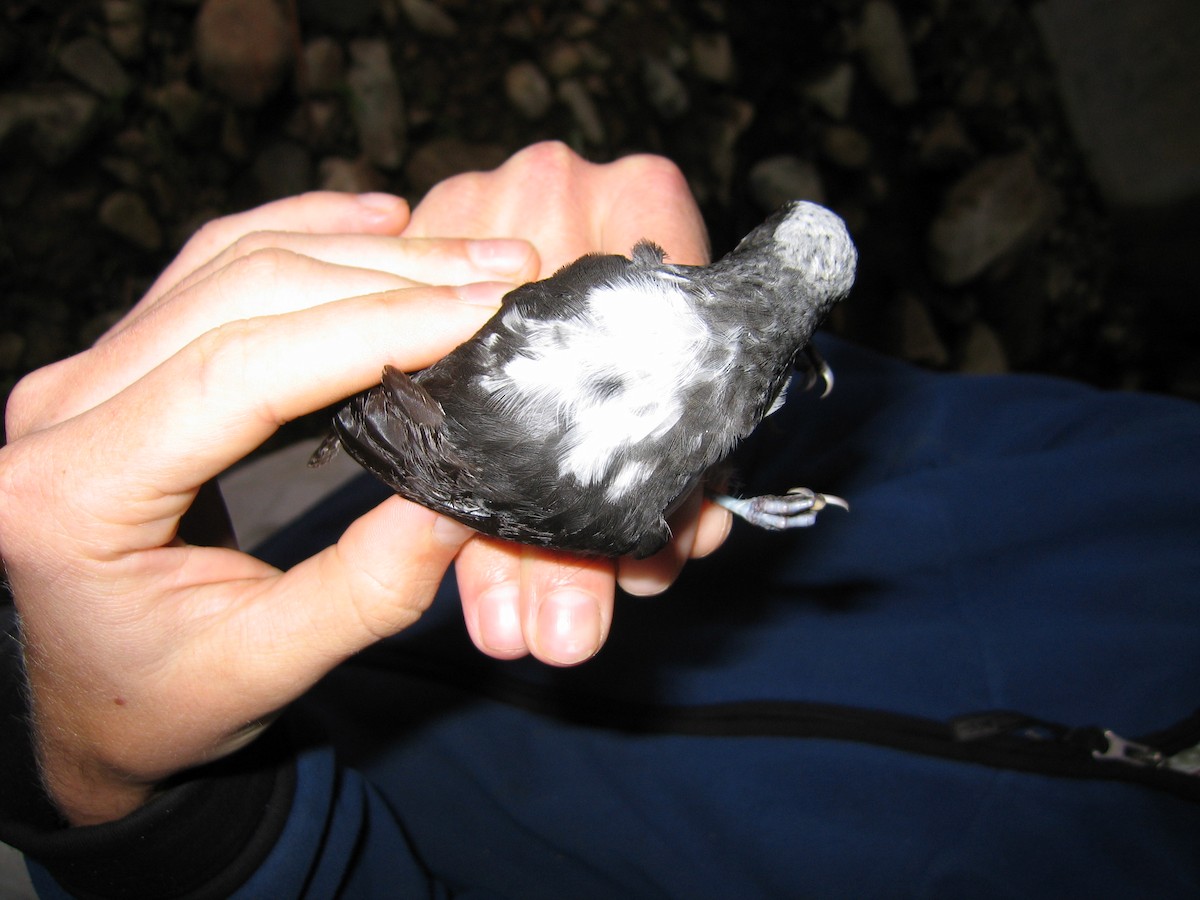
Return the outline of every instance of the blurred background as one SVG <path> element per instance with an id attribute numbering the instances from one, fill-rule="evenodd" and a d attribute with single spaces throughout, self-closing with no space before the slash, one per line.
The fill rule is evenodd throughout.
<path id="1" fill-rule="evenodd" d="M 699 199 L 718 255 L 781 201 L 799 196 L 824 202 L 847 219 L 861 250 L 860 282 L 827 327 L 871 347 L 933 368 L 974 372 L 1033 371 L 1069 376 L 1105 387 L 1152 390 L 1200 399 L 1198 288 L 1200 168 L 1200 5 L 1191 0 L 1053 0 L 1003 4 L 979 0 L 768 2 L 764 0 L 126 0 L 6 0 L 0 20 L 0 389 L 5 397 L 21 374 L 85 347 L 134 302 L 195 228 L 211 217 L 316 187 L 397 192 L 415 203 L 432 184 L 458 171 L 491 168 L 531 141 L 558 138 L 597 162 L 640 150 L 664 154 L 681 166 Z"/>

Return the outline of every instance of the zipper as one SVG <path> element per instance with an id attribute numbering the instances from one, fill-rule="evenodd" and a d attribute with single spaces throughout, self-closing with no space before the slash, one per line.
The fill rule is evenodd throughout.
<path id="1" fill-rule="evenodd" d="M 409 675 L 573 725 L 628 733 L 715 737 L 772 737 L 856 742 L 989 767 L 1053 776 L 1136 783 L 1200 803 L 1200 711 L 1162 731 L 1132 739 L 1104 727 L 1073 727 L 1009 710 L 984 711 L 941 720 L 861 707 L 800 701 L 753 700 L 704 705 L 653 704 L 594 694 L 551 683 L 535 683 L 508 676 L 488 666 L 450 667 L 439 661 L 393 652 L 378 661 L 391 670 L 404 669 Z M 370 650 L 356 659 L 358 664 L 372 664 Z"/>

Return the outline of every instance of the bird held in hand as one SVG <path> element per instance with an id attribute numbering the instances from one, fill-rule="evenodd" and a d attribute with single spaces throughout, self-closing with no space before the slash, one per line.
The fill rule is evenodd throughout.
<path id="1" fill-rule="evenodd" d="M 588 254 L 546 279 L 513 289 L 483 329 L 436 364 L 411 376 L 387 366 L 381 384 L 355 396 L 335 415 L 332 433 L 309 463 L 318 466 L 340 447 L 403 496 L 487 534 L 524 543 L 604 556 L 651 555 L 671 538 L 666 515 L 780 403 L 796 362 L 805 362 L 830 383 L 830 372 L 807 345 L 816 326 L 853 284 L 857 254 L 842 219 L 821 206 L 799 200 L 781 208 L 742 240 L 734 250 L 709 266 L 672 265 L 650 241 L 638 242 L 631 256 Z M 847 505 L 841 499 L 799 488 L 783 495 L 740 499 L 714 495 L 714 500 L 757 525 L 776 529 L 810 525 L 823 505 Z"/>

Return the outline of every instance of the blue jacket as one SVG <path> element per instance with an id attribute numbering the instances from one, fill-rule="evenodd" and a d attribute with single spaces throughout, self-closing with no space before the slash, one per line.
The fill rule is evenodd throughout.
<path id="1" fill-rule="evenodd" d="M 1200 739 L 1200 574 L 1200 407 L 1174 399 L 1112 394 L 1048 378 L 936 376 L 822 337 L 838 386 L 828 398 L 796 392 L 737 455 L 747 492 L 777 492 L 799 484 L 846 497 L 853 511 L 828 510 L 813 529 L 772 535 L 741 526 L 713 557 L 692 563 L 664 597 L 619 600 L 610 642 L 595 660 L 570 670 L 486 659 L 468 644 L 451 578 L 422 622 L 339 667 L 251 749 L 191 777 L 125 821 L 92 829 L 60 829 L 30 798 L 6 801 L 0 836 L 25 850 L 43 896 L 398 897 L 992 897 L 1200 896 L 1200 777 L 1184 775 L 1165 760 Z M 325 546 L 387 491 L 364 477 L 259 548 L 260 556 L 285 566 Z M 1151 740 L 1164 758 L 1102 758 L 1121 748 L 1105 731 Z"/>

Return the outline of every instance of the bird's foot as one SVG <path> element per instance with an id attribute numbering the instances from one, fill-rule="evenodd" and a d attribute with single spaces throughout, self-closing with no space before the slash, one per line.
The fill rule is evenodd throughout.
<path id="1" fill-rule="evenodd" d="M 797 359 L 797 368 L 804 368 L 806 377 L 804 390 L 810 390 L 819 383 L 824 385 L 821 395 L 822 399 L 829 395 L 834 386 L 834 375 L 832 369 L 823 357 L 810 342 L 802 349 L 802 359 Z"/>
<path id="2" fill-rule="evenodd" d="M 749 498 L 736 498 L 725 495 L 712 495 L 711 500 L 753 525 L 769 530 L 781 530 L 811 526 L 816 520 L 818 513 L 827 506 L 836 506 L 849 511 L 849 504 L 840 497 L 813 492 L 806 488 L 793 488 L 783 495 L 765 495 Z"/>

